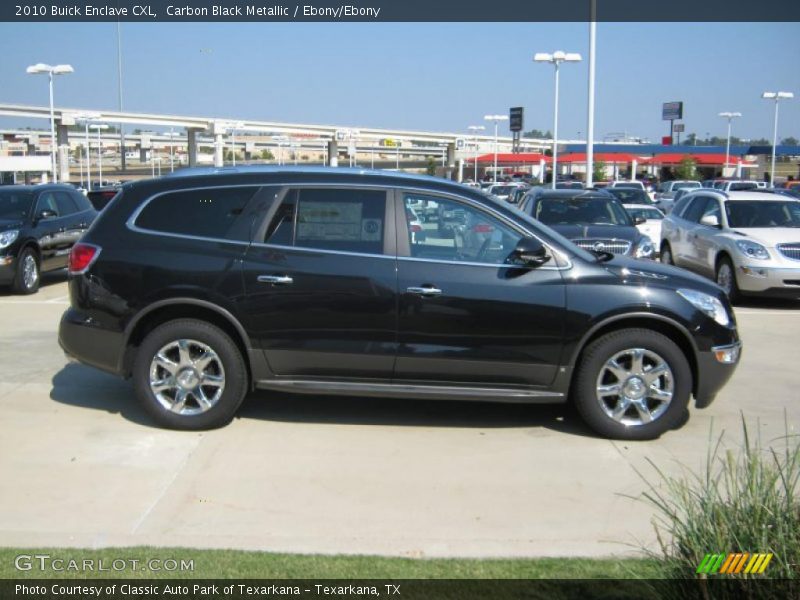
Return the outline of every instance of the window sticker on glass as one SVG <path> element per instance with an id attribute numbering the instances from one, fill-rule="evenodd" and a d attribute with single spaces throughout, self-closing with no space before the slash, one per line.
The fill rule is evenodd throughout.
<path id="1" fill-rule="evenodd" d="M 379 241 L 382 239 L 381 224 L 381 219 L 368 218 L 366 219 L 362 219 L 361 241 Z"/>
<path id="2" fill-rule="evenodd" d="M 362 203 L 325 202 L 301 201 L 298 212 L 297 240 L 318 240 L 357 241 L 362 240 Z"/>

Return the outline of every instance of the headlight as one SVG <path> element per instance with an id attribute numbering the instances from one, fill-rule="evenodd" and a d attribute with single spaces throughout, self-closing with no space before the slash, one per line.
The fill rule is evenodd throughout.
<path id="1" fill-rule="evenodd" d="M 655 247 L 653 241 L 647 235 L 643 235 L 636 247 L 635 254 L 635 258 L 652 258 L 655 253 Z"/>
<path id="2" fill-rule="evenodd" d="M 0 232 L 0 249 L 5 248 L 9 246 L 18 238 L 19 230 L 8 230 L 6 231 Z"/>
<path id="3" fill-rule="evenodd" d="M 771 258 L 767 250 L 763 245 L 749 241 L 740 240 L 735 243 L 737 247 L 746 257 L 765 260 Z"/>
<path id="4" fill-rule="evenodd" d="M 686 289 L 678 289 L 677 293 L 697 308 L 713 319 L 722 326 L 726 326 L 730 323 L 730 319 L 726 310 L 722 303 L 714 296 L 694 290 Z"/>

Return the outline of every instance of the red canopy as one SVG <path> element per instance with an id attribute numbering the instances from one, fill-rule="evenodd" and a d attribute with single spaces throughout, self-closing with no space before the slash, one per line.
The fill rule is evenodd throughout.
<path id="1" fill-rule="evenodd" d="M 547 163 L 551 162 L 551 158 L 540 153 L 497 153 L 497 161 L 498 165 L 538 165 L 543 160 Z M 478 164 L 494 164 L 494 153 L 487 154 L 477 157 Z M 468 162 L 472 163 L 474 159 L 470 159 Z"/>
<path id="2" fill-rule="evenodd" d="M 610 152 L 606 153 L 594 153 L 594 162 L 615 163 L 623 163 L 628 164 L 636 160 L 639 164 L 646 163 L 648 159 L 644 157 L 639 157 L 629 153 L 623 153 Z M 572 153 L 567 153 L 558 156 L 558 162 L 563 163 L 586 163 L 587 159 L 586 153 L 576 152 Z"/>

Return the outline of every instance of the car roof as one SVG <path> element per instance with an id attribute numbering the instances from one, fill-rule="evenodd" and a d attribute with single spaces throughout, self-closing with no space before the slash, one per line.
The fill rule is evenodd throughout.
<path id="1" fill-rule="evenodd" d="M 713 195 L 718 196 L 725 200 L 771 201 L 785 199 L 792 200 L 791 196 L 769 191 L 763 191 L 756 189 L 726 192 L 718 189 L 704 188 L 691 191 L 684 198 L 703 195 Z"/>
<path id="2" fill-rule="evenodd" d="M 40 184 L 22 185 L 24 184 L 6 185 L 0 186 L 0 190 L 10 190 L 20 192 L 33 192 L 45 190 L 67 190 L 74 191 L 77 189 L 71 185 L 56 183 L 50 183 L 46 184 Z"/>
<path id="3" fill-rule="evenodd" d="M 622 205 L 626 208 L 645 209 L 654 209 L 661 212 L 656 206 L 651 204 L 631 203 L 625 203 Z"/>
<path id="4" fill-rule="evenodd" d="M 588 200 L 593 199 L 607 199 L 616 200 L 615 196 L 603 190 L 599 190 L 572 188 L 564 188 L 560 189 L 547 189 L 538 193 L 537 198 L 545 198 L 584 199 Z"/>

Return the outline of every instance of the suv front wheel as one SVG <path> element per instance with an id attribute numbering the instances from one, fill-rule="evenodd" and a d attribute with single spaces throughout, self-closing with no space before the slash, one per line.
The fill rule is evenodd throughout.
<path id="1" fill-rule="evenodd" d="M 185 430 L 204 430 L 222 426 L 231 421 L 246 394 L 248 381 L 247 370 L 240 352 L 236 345 L 224 331 L 207 322 L 190 319 L 183 319 L 164 323 L 148 334 L 137 351 L 133 372 L 133 379 L 137 397 L 147 411 L 162 427 Z"/>
<path id="2" fill-rule="evenodd" d="M 686 414 L 692 387 L 692 374 L 686 357 L 678 346 L 662 334 L 646 329 L 625 329 L 607 334 L 592 342 L 586 349 L 577 371 L 573 399 L 582 418 L 593 430 L 609 438 L 628 440 L 645 440 L 657 438 L 665 432 L 678 426 Z"/>

